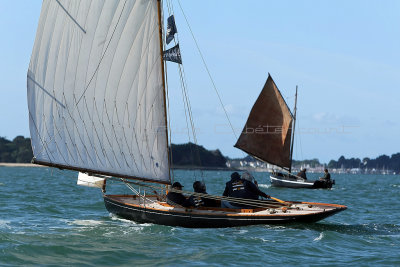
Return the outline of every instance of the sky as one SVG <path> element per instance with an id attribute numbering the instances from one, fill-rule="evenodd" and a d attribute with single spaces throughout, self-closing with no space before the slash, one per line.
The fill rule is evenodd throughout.
<path id="1" fill-rule="evenodd" d="M 190 1 L 180 0 L 188 21 L 235 131 L 239 135 L 251 109 L 270 73 L 289 106 L 293 110 L 296 84 L 298 88 L 298 103 L 294 158 L 299 160 L 316 158 L 326 163 L 343 155 L 347 158 L 376 157 L 383 154 L 389 155 L 400 152 L 400 116 L 400 1 L 348 1 L 344 0 L 328 1 L 282 1 L 254 0 L 250 1 L 214 0 Z M 26 76 L 36 32 L 42 1 L 36 0 L 0 0 L 0 76 L 0 136 L 12 139 L 18 135 L 29 136 L 29 129 L 26 93 Z M 233 146 L 237 140 L 230 127 L 187 24 L 178 3 L 174 0 L 173 4 L 181 51 L 198 143 L 208 149 L 220 149 L 223 154 L 232 158 L 246 156 Z M 181 91 L 175 63 L 167 63 L 168 74 L 172 143 L 187 143 L 188 138 Z"/>

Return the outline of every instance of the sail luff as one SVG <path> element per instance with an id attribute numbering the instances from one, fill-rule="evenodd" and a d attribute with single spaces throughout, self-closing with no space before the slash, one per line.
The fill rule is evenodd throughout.
<path id="1" fill-rule="evenodd" d="M 291 129 L 293 118 L 292 114 L 275 83 L 269 74 L 268 78 L 250 113 L 247 121 L 242 132 L 235 145 L 238 148 L 251 155 L 264 161 L 283 168 L 290 168 L 290 159 Z"/>
<path id="2" fill-rule="evenodd" d="M 164 49 L 163 46 L 163 32 L 162 15 L 161 0 L 157 0 L 158 20 L 159 26 L 159 30 L 160 52 L 161 68 L 162 76 L 163 89 L 164 111 L 165 124 L 166 138 L 166 142 L 167 148 L 166 146 L 168 157 L 168 168 L 169 172 L 168 172 L 170 183 L 171 181 L 171 157 L 169 152 L 168 131 L 168 125 L 167 110 L 166 103 L 167 105 L 166 96 L 166 91 L 165 72 L 163 54 Z"/>

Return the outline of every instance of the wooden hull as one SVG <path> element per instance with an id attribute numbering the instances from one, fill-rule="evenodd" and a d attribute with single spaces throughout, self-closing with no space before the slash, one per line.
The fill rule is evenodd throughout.
<path id="1" fill-rule="evenodd" d="M 277 187 L 298 188 L 306 188 L 313 189 L 324 188 L 326 189 L 331 188 L 335 181 L 331 182 L 324 182 L 317 180 L 306 180 L 294 178 L 291 178 L 283 176 L 271 175 L 270 178 L 271 185 Z"/>
<path id="2" fill-rule="evenodd" d="M 140 223 L 152 223 L 161 225 L 187 227 L 188 228 L 219 228 L 266 224 L 303 223 L 310 223 L 318 221 L 346 209 L 346 206 L 332 204 L 292 202 L 294 206 L 285 211 L 284 209 L 261 209 L 253 210 L 249 209 L 237 210 L 217 208 L 203 209 L 189 209 L 173 207 L 162 202 L 150 203 L 148 205 L 138 202 L 135 196 L 104 195 L 104 199 L 105 205 L 108 211 L 120 217 Z"/>

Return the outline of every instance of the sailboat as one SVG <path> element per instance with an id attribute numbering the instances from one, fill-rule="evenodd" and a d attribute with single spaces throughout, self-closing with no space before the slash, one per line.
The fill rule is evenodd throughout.
<path id="1" fill-rule="evenodd" d="M 101 188 L 106 209 L 112 214 L 141 223 L 200 228 L 209 227 L 226 227 L 289 222 L 315 222 L 346 209 L 344 205 L 276 200 L 251 200 L 196 193 L 170 188 L 173 181 L 167 109 L 167 98 L 165 65 L 167 60 L 181 64 L 179 44 L 166 51 L 165 39 L 171 40 L 175 27 L 169 27 L 166 35 L 164 31 L 162 4 L 160 0 L 144 0 L 115 1 L 44 0 L 27 77 L 27 89 L 30 131 L 34 156 L 33 163 L 61 169 L 79 171 L 78 184 Z M 184 207 L 166 203 L 166 193 L 172 191 L 222 201 L 245 204 L 251 208 L 235 209 L 204 207 Z M 130 194 L 107 194 L 110 184 L 118 182 L 130 190 Z M 169 17 L 168 23 L 175 21 Z"/>
<path id="2" fill-rule="evenodd" d="M 251 110 L 247 121 L 242 132 L 234 146 L 260 160 L 274 165 L 279 167 L 284 171 L 274 171 L 270 176 L 271 185 L 278 187 L 301 188 L 331 188 L 335 181 L 307 180 L 291 173 L 292 167 L 293 150 L 297 105 L 297 86 L 296 88 L 294 114 L 291 112 L 281 93 L 270 74 L 268 74 L 267 80 L 259 96 Z"/>

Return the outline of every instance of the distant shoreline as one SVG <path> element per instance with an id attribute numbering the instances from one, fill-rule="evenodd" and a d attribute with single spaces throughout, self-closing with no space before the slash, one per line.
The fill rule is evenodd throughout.
<path id="1" fill-rule="evenodd" d="M 45 167 L 45 166 L 29 163 L 1 163 L 0 161 L 0 167 Z"/>

